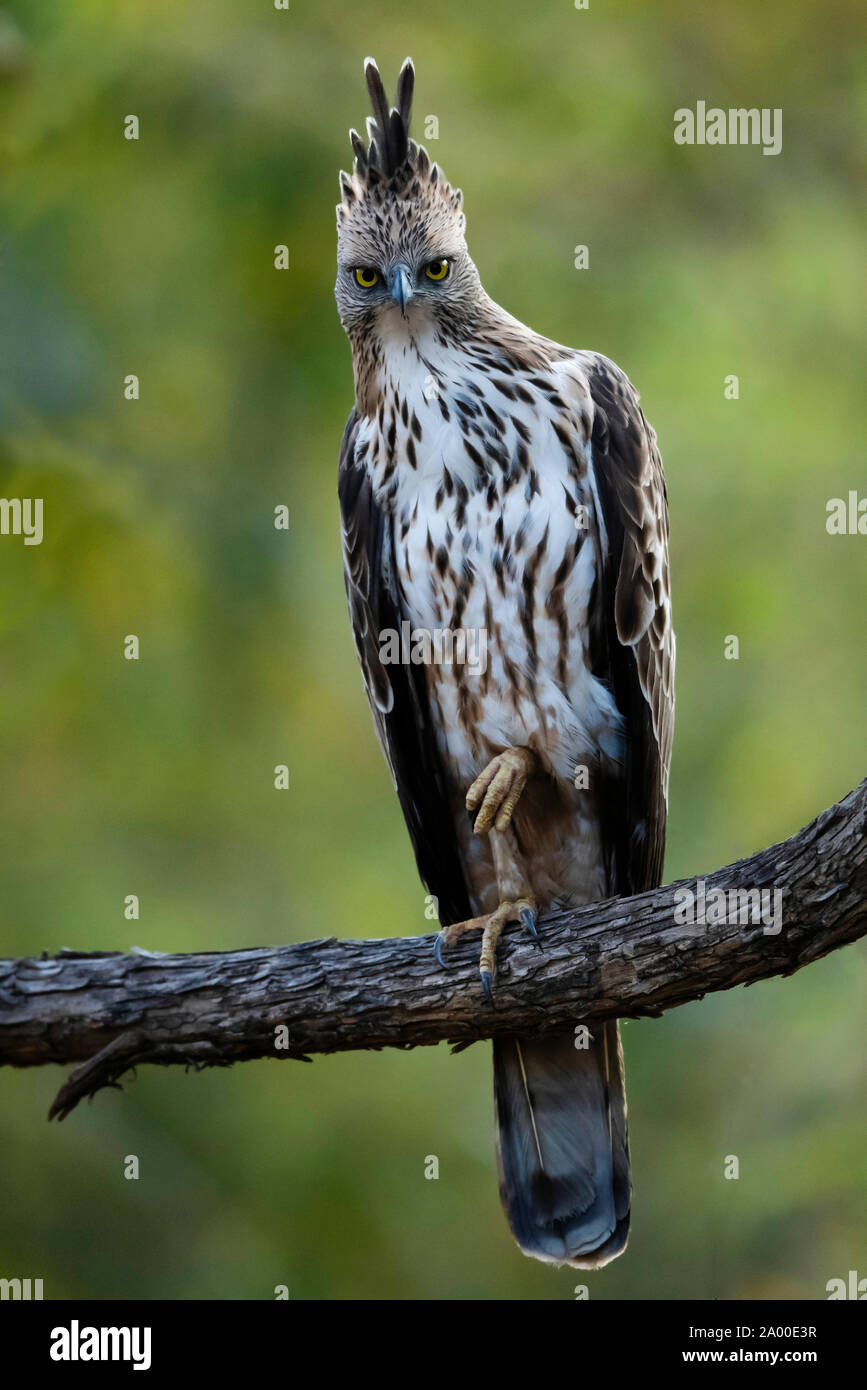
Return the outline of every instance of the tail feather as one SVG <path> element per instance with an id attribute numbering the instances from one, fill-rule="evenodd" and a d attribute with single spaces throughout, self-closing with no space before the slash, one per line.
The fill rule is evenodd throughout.
<path id="1" fill-rule="evenodd" d="M 618 1025 L 615 1020 L 599 1026 L 588 1049 L 576 1048 L 573 1035 L 541 1040 L 496 1039 L 493 1046 L 501 1197 L 516 1240 L 526 1253 L 553 1263 L 593 1268 L 606 1263 L 624 1250 L 629 1230 L 630 1180 L 624 1075 Z"/>

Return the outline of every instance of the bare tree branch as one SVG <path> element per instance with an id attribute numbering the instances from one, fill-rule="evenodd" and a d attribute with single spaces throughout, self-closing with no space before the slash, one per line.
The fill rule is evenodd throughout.
<path id="1" fill-rule="evenodd" d="M 732 919 L 689 926 L 675 920 L 676 893 L 697 884 L 687 880 L 626 899 L 614 899 L 543 919 L 541 952 L 516 928 L 500 940 L 494 1005 L 486 1005 L 478 973 L 478 939 L 470 936 L 448 951 L 445 971 L 433 960 L 433 937 L 372 940 L 324 939 L 291 946 L 181 955 L 63 952 L 38 959 L 0 960 L 0 1064 L 25 1066 L 86 1060 L 68 1079 L 50 1113 L 62 1119 L 77 1103 L 143 1062 L 205 1067 L 264 1057 L 309 1059 L 309 1054 L 391 1046 L 403 1048 L 449 1040 L 458 1047 L 498 1034 L 557 1032 L 610 1017 L 652 1016 L 708 993 L 792 971 L 867 933 L 867 786 L 866 782 L 790 839 L 705 877 L 705 901 L 712 903 L 712 890 L 765 890 L 782 893 L 782 928 Z"/>

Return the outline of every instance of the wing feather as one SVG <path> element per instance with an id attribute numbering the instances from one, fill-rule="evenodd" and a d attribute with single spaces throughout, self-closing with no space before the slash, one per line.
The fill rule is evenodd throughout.
<path id="1" fill-rule="evenodd" d="M 347 422 L 340 451 L 338 485 L 342 525 L 345 584 L 355 642 L 378 737 L 387 760 L 405 818 L 423 883 L 438 900 L 439 919 L 443 925 L 469 918 L 471 910 L 459 854 L 454 818 L 435 738 L 421 666 L 383 664 L 380 658 L 380 633 L 389 628 L 399 632 L 404 616 L 394 575 L 393 545 L 389 520 L 377 503 L 369 476 L 355 454 L 360 420 L 354 408 Z"/>
<path id="2" fill-rule="evenodd" d="M 673 738 L 675 645 L 670 602 L 667 492 L 655 434 L 645 419 L 635 391 L 625 374 L 604 356 L 588 353 L 580 355 L 594 405 L 593 465 L 608 543 L 594 603 L 594 673 L 608 681 L 627 726 L 626 795 L 619 778 L 605 788 L 603 800 L 604 833 L 613 891 L 622 894 L 636 893 L 660 883 L 664 856 L 669 770 Z"/>

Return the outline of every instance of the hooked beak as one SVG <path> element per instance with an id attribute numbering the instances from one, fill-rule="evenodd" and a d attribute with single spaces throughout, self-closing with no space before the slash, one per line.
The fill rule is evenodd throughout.
<path id="1" fill-rule="evenodd" d="M 394 269 L 391 290 L 392 298 L 400 307 L 402 316 L 406 318 L 406 306 L 414 293 L 409 273 L 406 267 L 399 265 Z"/>

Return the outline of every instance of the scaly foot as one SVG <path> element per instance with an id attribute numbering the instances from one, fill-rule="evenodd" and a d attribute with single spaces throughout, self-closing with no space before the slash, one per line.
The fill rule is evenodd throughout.
<path id="1" fill-rule="evenodd" d="M 537 910 L 535 902 L 530 898 L 519 898 L 514 901 L 503 902 L 491 913 L 442 928 L 435 940 L 435 955 L 440 965 L 445 966 L 442 954 L 442 946 L 450 946 L 466 932 L 477 930 L 482 931 L 482 939 L 479 966 L 483 988 L 487 999 L 492 999 L 495 970 L 495 955 L 497 943 L 506 923 L 519 920 L 539 946 L 539 934 L 536 926 Z"/>
<path id="2" fill-rule="evenodd" d="M 467 810 L 472 811 L 481 806 L 475 821 L 474 830 L 476 834 L 483 834 L 492 827 L 501 833 L 509 826 L 513 813 L 535 763 L 535 756 L 529 749 L 522 747 L 508 749 L 494 757 L 481 774 L 470 787 L 466 797 Z"/>

